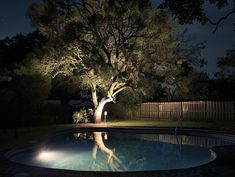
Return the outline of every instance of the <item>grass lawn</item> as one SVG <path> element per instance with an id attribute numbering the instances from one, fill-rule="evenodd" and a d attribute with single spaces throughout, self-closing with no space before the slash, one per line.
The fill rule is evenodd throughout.
<path id="1" fill-rule="evenodd" d="M 113 121 L 108 123 L 109 126 L 113 126 L 130 127 L 176 127 L 177 125 L 181 127 L 181 126 L 185 128 L 189 128 L 208 129 L 220 130 L 229 131 L 235 131 L 235 122 L 225 122 L 217 121 L 211 122 L 193 121 L 183 121 L 181 122 L 164 120 L 162 120 L 157 121 Z"/>
<path id="2" fill-rule="evenodd" d="M 79 127 L 89 127 L 96 126 L 98 125 L 90 124 L 76 125 L 72 124 L 69 124 L 65 125 L 55 125 L 36 127 L 27 128 L 23 128 L 17 129 L 17 136 L 16 138 L 14 130 L 0 130 L 0 150 L 9 149 L 16 147 L 31 145 L 33 145 L 41 142 L 46 139 L 47 136 L 51 134 L 61 130 Z M 177 125 L 177 121 L 167 121 L 163 120 L 165 121 L 112 121 L 105 124 L 100 124 L 99 126 L 122 127 L 174 127 Z M 182 121 L 182 127 L 187 128 L 211 129 L 215 130 L 234 131 L 235 131 L 235 122 L 204 122 L 186 121 Z"/>

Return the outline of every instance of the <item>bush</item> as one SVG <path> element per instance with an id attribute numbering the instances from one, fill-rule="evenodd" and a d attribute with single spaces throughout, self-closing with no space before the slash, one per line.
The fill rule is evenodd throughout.
<path id="1" fill-rule="evenodd" d="M 91 121 L 92 116 L 93 112 L 92 109 L 86 109 L 84 108 L 79 111 L 76 111 L 74 112 L 72 117 L 73 119 L 73 123 L 77 124 L 78 123 L 87 123 Z"/>

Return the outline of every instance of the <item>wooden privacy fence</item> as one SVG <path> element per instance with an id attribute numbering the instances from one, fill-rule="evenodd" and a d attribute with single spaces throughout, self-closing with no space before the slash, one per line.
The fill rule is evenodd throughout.
<path id="1" fill-rule="evenodd" d="M 108 113 L 110 117 L 118 119 L 121 118 L 133 120 L 177 120 L 180 118 L 183 120 L 203 120 L 208 121 L 213 120 L 234 121 L 235 108 L 234 102 L 230 101 L 192 101 L 190 102 L 157 102 L 143 103 L 132 108 L 128 108 L 124 107 L 119 104 L 110 104 L 105 107 L 105 109 Z"/>

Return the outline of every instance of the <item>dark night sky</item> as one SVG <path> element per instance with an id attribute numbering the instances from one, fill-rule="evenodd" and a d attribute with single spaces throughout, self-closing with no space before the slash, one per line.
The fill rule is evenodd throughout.
<path id="1" fill-rule="evenodd" d="M 1 39 L 7 36 L 12 36 L 18 33 L 26 34 L 34 30 L 30 24 L 29 18 L 28 20 L 26 17 L 26 13 L 28 6 L 34 2 L 40 2 L 40 0 L 0 0 L 0 39 Z"/>
<path id="2" fill-rule="evenodd" d="M 228 18 L 224 23 L 222 23 L 220 27 L 216 33 L 213 33 L 213 26 L 209 25 L 203 25 L 196 23 L 192 25 L 186 25 L 190 29 L 189 34 L 194 42 L 206 41 L 208 46 L 203 50 L 202 55 L 208 60 L 208 65 L 201 70 L 211 73 L 215 72 L 217 70 L 216 65 L 216 61 L 217 57 L 225 55 L 225 50 L 234 48 L 235 44 L 235 32 L 232 30 L 234 29 L 232 25 L 235 21 L 235 15 Z M 39 2 L 41 0 L 0 0 L 0 40 L 7 36 L 12 36 L 18 33 L 26 34 L 33 31 L 35 29 L 31 25 L 29 19 L 26 18 L 26 13 L 27 9 L 31 3 L 35 2 Z M 218 9 L 210 5 L 206 5 L 206 11 L 210 18 L 215 19 L 215 20 L 224 15 L 228 10 L 232 8 L 232 2 L 231 5 L 221 10 Z M 152 2 L 157 3 L 157 1 L 152 0 Z"/>

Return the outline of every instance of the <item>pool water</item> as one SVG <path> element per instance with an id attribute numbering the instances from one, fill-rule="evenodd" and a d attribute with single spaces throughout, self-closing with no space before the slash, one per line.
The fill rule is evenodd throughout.
<path id="1" fill-rule="evenodd" d="M 163 170 L 189 168 L 201 165 L 213 161 L 216 157 L 215 153 L 209 148 L 214 146 L 231 144 L 229 142 L 213 138 L 182 135 L 177 136 L 168 134 L 141 134 L 109 132 L 85 132 L 81 133 L 77 132 L 70 132 L 51 137 L 48 141 L 38 147 L 17 151 L 8 155 L 9 159 L 15 162 L 29 165 L 57 169 L 62 169 L 82 171 L 142 171 Z"/>

